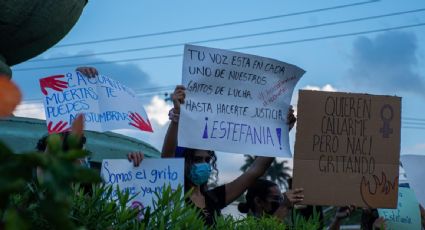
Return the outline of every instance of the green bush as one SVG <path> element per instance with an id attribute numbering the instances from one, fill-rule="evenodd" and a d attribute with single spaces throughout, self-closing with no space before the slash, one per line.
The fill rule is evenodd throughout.
<path id="1" fill-rule="evenodd" d="M 35 229 L 120 229 L 171 229 L 175 230 L 192 229 L 213 229 L 204 224 L 199 214 L 200 210 L 191 205 L 184 204 L 189 194 L 184 195 L 182 187 L 173 192 L 170 187 L 164 188 L 161 194 L 156 193 L 157 199 L 152 208 L 147 207 L 142 211 L 128 207 L 128 203 L 132 198 L 128 192 L 123 193 L 118 190 L 116 198 L 112 199 L 113 188 L 100 183 L 100 177 L 97 171 L 85 168 L 75 164 L 75 160 L 87 156 L 89 152 L 72 150 L 68 152 L 62 152 L 60 139 L 56 134 L 48 138 L 49 154 L 30 153 L 15 154 L 0 141 L 0 229 L 16 230 Z M 280 221 L 270 217 L 259 218 L 249 217 L 242 219 L 236 219 L 230 216 L 216 217 L 216 224 L 214 229 L 251 229 L 255 230 L 270 229 L 317 229 L 318 223 L 318 218 L 306 221 L 297 217 L 293 226 L 287 226 Z M 40 169 L 39 178 L 35 177 L 36 168 Z"/>

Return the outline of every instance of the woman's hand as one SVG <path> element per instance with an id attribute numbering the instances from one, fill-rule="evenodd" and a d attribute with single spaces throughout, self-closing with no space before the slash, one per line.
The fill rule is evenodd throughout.
<path id="1" fill-rule="evenodd" d="M 96 68 L 92 67 L 78 67 L 77 69 L 76 67 L 76 71 L 78 71 L 84 75 L 85 76 L 89 78 L 93 78 L 97 76 L 98 76 L 98 72 Z"/>
<path id="2" fill-rule="evenodd" d="M 182 85 L 177 85 L 172 95 L 171 96 L 172 102 L 173 100 L 174 109 L 174 113 L 176 114 L 180 114 L 180 110 L 181 104 L 184 104 L 185 96 L 185 90 L 186 90 L 184 86 Z"/>
<path id="3" fill-rule="evenodd" d="M 385 230 L 386 229 L 386 225 L 385 220 L 383 217 L 380 217 L 376 219 L 373 224 L 373 229 Z"/>
<path id="4" fill-rule="evenodd" d="M 138 167 L 143 160 L 144 158 L 144 154 L 141 152 L 129 152 L 131 153 L 127 154 L 127 157 L 130 162 L 133 162 L 133 166 L 136 167 Z"/>
<path id="5" fill-rule="evenodd" d="M 296 118 L 294 114 L 294 111 L 292 106 L 290 106 L 288 111 L 287 118 L 287 124 L 289 128 L 290 131 L 294 126 L 297 119 Z"/>
<path id="6" fill-rule="evenodd" d="M 351 205 L 349 206 L 347 206 L 338 208 L 337 213 L 336 211 L 335 217 L 336 219 L 341 220 L 346 218 L 350 216 L 353 211 L 355 210 L 355 206 Z"/>
<path id="7" fill-rule="evenodd" d="M 296 204 L 302 202 L 304 197 L 303 192 L 303 188 L 295 188 L 297 189 L 287 191 L 283 194 L 285 199 L 284 198 L 284 203 L 286 207 L 291 208 Z"/>

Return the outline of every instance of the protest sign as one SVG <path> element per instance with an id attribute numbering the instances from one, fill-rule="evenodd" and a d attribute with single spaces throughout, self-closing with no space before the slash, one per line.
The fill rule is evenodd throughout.
<path id="1" fill-rule="evenodd" d="M 410 188 L 403 187 L 399 187 L 398 196 L 398 204 L 396 209 L 378 209 L 379 216 L 383 217 L 385 220 L 387 230 L 413 229 L 421 229 L 421 219 L 419 209 L 419 205 L 414 193 Z"/>
<path id="2" fill-rule="evenodd" d="M 290 157 L 288 134 L 288 127 L 286 123 L 289 105 L 294 87 L 305 71 L 296 66 L 275 60 L 267 58 L 224 50 L 190 45 L 186 45 L 184 49 L 183 76 L 182 82 L 186 89 L 186 99 L 181 111 L 178 136 L 179 146 L 202 149 L 269 156 Z"/>
<path id="3" fill-rule="evenodd" d="M 410 186 L 415 193 L 418 200 L 421 205 L 425 208 L 425 182 L 424 184 L 425 178 L 425 156 L 417 155 L 401 155 L 401 160 L 404 171 L 405 169 L 406 176 Z"/>
<path id="4" fill-rule="evenodd" d="M 117 196 L 117 185 L 121 191 L 128 191 L 131 196 L 136 195 L 129 205 L 133 206 L 137 205 L 143 207 L 152 206 L 154 200 L 156 200 L 155 192 L 161 193 L 164 187 L 170 185 L 172 190 L 176 190 L 179 185 L 184 186 L 184 159 L 144 159 L 141 163 L 139 167 L 134 167 L 132 163 L 125 159 L 106 159 L 102 161 L 101 175 L 106 185 L 111 185 L 115 188 L 112 197 L 114 200 Z"/>
<path id="5" fill-rule="evenodd" d="M 96 131 L 107 131 L 117 129 L 135 129 L 144 131 L 153 132 L 152 127 L 145 111 L 136 96 L 133 90 L 118 82 L 106 76 L 100 75 L 93 78 L 84 77 L 78 70 L 77 72 L 60 75 L 51 76 L 40 79 L 40 86 L 41 90 L 44 95 L 44 104 L 47 124 L 49 133 L 58 133 L 68 130 L 73 121 L 79 113 L 84 113 L 85 129 Z"/>
<path id="6" fill-rule="evenodd" d="M 395 208 L 397 204 L 398 178 L 399 170 L 401 98 L 397 97 L 362 94 L 328 92 L 300 90 L 299 95 L 294 160 L 294 188 L 304 188 L 304 204 L 344 206 L 353 205 L 360 207 L 385 208 Z"/>

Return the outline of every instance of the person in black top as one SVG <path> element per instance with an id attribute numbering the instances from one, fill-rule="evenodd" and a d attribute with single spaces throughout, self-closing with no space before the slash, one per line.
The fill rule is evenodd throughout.
<path id="1" fill-rule="evenodd" d="M 273 216 L 282 221 L 288 214 L 293 205 L 298 203 L 302 201 L 304 197 L 302 194 L 303 189 L 289 190 L 282 194 L 278 186 L 273 182 L 268 180 L 262 179 L 257 179 L 255 183 L 250 187 L 248 189 L 245 198 L 246 202 L 241 202 L 238 206 L 238 210 L 242 213 L 246 213 L 253 216 L 257 217 L 261 217 L 264 215 L 268 215 Z"/>
<path id="2" fill-rule="evenodd" d="M 235 200 L 250 186 L 254 183 L 256 179 L 263 175 L 274 159 L 273 157 L 257 157 L 251 166 L 247 171 L 231 182 L 212 189 L 208 189 L 207 183 L 212 171 L 211 166 L 216 170 L 215 162 L 217 158 L 214 152 L 209 150 L 195 149 L 184 148 L 183 153 L 185 160 L 185 191 L 192 189 L 188 202 L 193 204 L 200 209 L 206 224 L 214 225 L 214 215 L 221 215 L 221 210 L 226 206 Z M 174 107 L 169 114 L 171 122 L 168 128 L 164 141 L 162 152 L 162 157 L 176 157 L 177 141 L 178 123 L 180 111 L 180 105 L 184 103 L 185 95 L 185 87 L 179 84 L 172 95 L 172 99 Z M 288 120 L 295 122 L 293 113 L 291 113 L 293 119 Z"/>

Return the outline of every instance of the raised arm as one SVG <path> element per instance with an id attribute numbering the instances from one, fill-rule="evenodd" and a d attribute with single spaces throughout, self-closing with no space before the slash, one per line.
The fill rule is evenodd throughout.
<path id="1" fill-rule="evenodd" d="M 252 185 L 256 179 L 262 176 L 270 166 L 274 159 L 274 157 L 257 157 L 251 166 L 246 172 L 230 183 L 226 184 L 226 205 L 232 202 L 240 196 L 248 187 Z M 296 121 L 296 117 L 294 115 L 294 111 L 291 105 L 287 115 L 287 122 L 289 130 L 288 131 L 292 129 Z"/>
<path id="2" fill-rule="evenodd" d="M 229 204 L 235 200 L 250 186 L 255 182 L 255 180 L 263 175 L 269 167 L 274 159 L 274 157 L 256 157 L 256 158 L 250 168 L 244 173 L 233 181 L 225 185 L 226 199 L 225 198 L 226 205 Z"/>
<path id="3" fill-rule="evenodd" d="M 174 108 L 170 111 L 169 116 L 171 121 L 167 130 L 167 132 L 165 136 L 161 154 L 161 157 L 166 158 L 175 156 L 175 150 L 177 146 L 178 124 L 179 117 L 180 113 L 180 104 L 184 104 L 185 94 L 185 87 L 181 85 L 177 85 L 175 89 L 173 94 L 171 96 L 173 102 Z"/>

